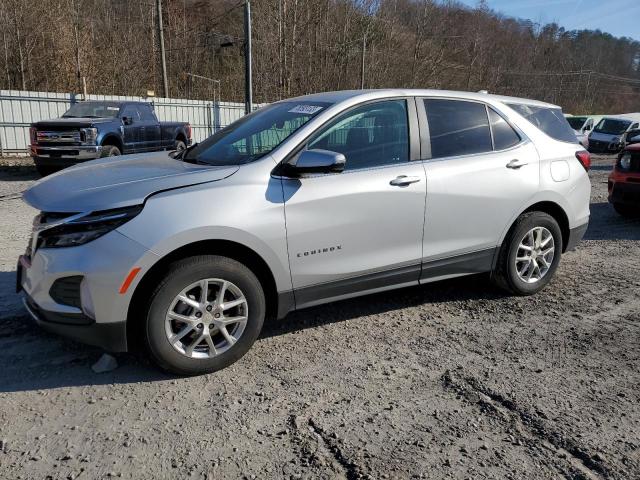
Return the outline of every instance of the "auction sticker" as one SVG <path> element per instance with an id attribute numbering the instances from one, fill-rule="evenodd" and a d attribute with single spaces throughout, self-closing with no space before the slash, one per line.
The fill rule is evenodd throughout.
<path id="1" fill-rule="evenodd" d="M 323 109 L 324 108 L 320 106 L 308 105 L 298 105 L 288 111 L 290 112 L 288 113 L 294 113 L 307 114 L 312 115 Z"/>

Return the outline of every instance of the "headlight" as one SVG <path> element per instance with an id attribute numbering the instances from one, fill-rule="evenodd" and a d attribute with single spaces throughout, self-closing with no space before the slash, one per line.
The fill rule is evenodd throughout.
<path id="1" fill-rule="evenodd" d="M 82 128 L 81 131 L 81 137 L 82 143 L 93 145 L 95 145 L 97 140 L 97 128 Z"/>
<path id="2" fill-rule="evenodd" d="M 37 243 L 37 248 L 56 248 L 76 246 L 85 244 L 96 239 L 117 228 L 132 219 L 142 211 L 143 205 L 139 205 L 132 207 L 128 207 L 95 212 L 89 214 L 44 230 L 39 233 Z"/>
<path id="3" fill-rule="evenodd" d="M 625 152 L 620 158 L 619 165 L 621 169 L 627 170 L 630 168 L 631 164 L 631 155 L 629 152 Z"/>

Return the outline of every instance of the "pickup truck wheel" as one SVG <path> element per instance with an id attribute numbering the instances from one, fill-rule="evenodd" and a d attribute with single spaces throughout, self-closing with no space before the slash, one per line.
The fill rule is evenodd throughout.
<path id="1" fill-rule="evenodd" d="M 529 295 L 539 292 L 550 282 L 559 264 L 563 245 L 561 230 L 555 219 L 546 213 L 540 212 L 530 212 L 520 216 L 502 245 L 495 271 L 493 273 L 494 280 L 498 286 L 516 295 Z"/>
<path id="2" fill-rule="evenodd" d="M 113 145 L 104 145 L 101 150 L 101 154 L 100 157 L 105 157 L 118 156 L 122 155 L 120 150 L 117 146 Z"/>
<path id="3" fill-rule="evenodd" d="M 179 140 L 176 140 L 174 148 L 176 151 L 180 151 L 186 149 L 186 144 L 184 141 L 177 139 Z"/>
<path id="4" fill-rule="evenodd" d="M 226 257 L 209 255 L 188 258 L 174 263 L 152 294 L 145 327 L 146 342 L 152 357 L 163 370 L 182 375 L 194 375 L 210 373 L 226 367 L 237 361 L 248 351 L 259 335 L 265 318 L 266 304 L 263 289 L 258 279 L 245 265 Z"/>

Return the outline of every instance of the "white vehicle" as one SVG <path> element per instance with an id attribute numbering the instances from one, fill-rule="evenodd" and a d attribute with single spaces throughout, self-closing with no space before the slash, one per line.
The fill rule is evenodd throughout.
<path id="1" fill-rule="evenodd" d="M 576 134 L 579 142 L 586 148 L 588 148 L 588 137 L 593 128 L 602 118 L 602 116 L 581 116 L 565 115 L 568 122 Z"/>
<path id="2" fill-rule="evenodd" d="M 589 141 L 588 146 L 589 151 L 593 153 L 616 153 L 620 151 L 623 146 L 624 136 L 628 131 L 638 129 L 640 125 L 640 113 L 631 113 L 612 116 L 604 117 L 596 124 L 588 138 Z"/>

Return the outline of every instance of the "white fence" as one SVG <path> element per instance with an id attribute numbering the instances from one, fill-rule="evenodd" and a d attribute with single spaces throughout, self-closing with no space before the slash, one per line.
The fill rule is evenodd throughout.
<path id="1" fill-rule="evenodd" d="M 59 117 L 74 103 L 82 99 L 75 94 L 28 91 L 0 90 L 0 156 L 27 154 L 29 146 L 29 125 L 34 122 Z M 153 104 L 157 115 L 160 121 L 172 121 L 189 122 L 192 127 L 194 141 L 198 142 L 244 115 L 244 104 L 238 103 L 165 98 L 148 98 L 129 96 L 87 95 L 87 100 L 140 101 L 148 101 Z"/>

